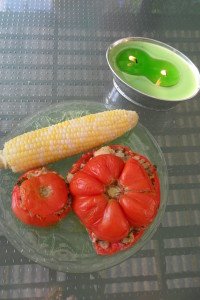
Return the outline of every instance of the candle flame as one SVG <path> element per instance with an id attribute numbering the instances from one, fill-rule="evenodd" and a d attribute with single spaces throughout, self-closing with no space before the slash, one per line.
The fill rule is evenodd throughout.
<path id="1" fill-rule="evenodd" d="M 163 69 L 164 70 L 161 70 L 160 74 L 164 76 L 167 76 L 167 70 Z M 156 83 L 156 86 L 160 86 L 161 84 L 161 77 L 156 81 L 155 85 Z"/>
<path id="2" fill-rule="evenodd" d="M 137 63 L 137 58 L 131 55 L 129 56 L 129 60 L 135 63 Z"/>
<path id="3" fill-rule="evenodd" d="M 166 76 L 167 76 L 167 71 L 165 70 L 161 70 L 160 74 L 161 72 L 161 75 Z"/>

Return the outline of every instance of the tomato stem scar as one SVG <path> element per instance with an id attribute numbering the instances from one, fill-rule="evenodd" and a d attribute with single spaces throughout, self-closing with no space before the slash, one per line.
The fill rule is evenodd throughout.
<path id="1" fill-rule="evenodd" d="M 111 185 L 107 187 L 106 193 L 109 197 L 110 198 L 114 199 L 118 198 L 118 197 L 121 193 L 122 191 L 120 187 L 116 184 L 115 185 Z"/>
<path id="2" fill-rule="evenodd" d="M 42 188 L 41 186 L 39 192 L 41 196 L 47 198 L 45 197 L 49 197 L 52 193 L 53 192 L 51 187 L 49 186 L 43 186 Z"/>

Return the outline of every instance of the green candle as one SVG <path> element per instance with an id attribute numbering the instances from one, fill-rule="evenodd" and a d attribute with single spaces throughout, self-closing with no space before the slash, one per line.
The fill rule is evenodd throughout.
<path id="1" fill-rule="evenodd" d="M 119 52 L 116 58 L 116 64 L 119 70 L 123 72 L 131 75 L 144 76 L 150 80 L 153 83 L 160 86 L 172 86 L 178 83 L 180 79 L 180 75 L 178 69 L 174 65 L 167 61 L 163 60 L 156 59 L 152 57 L 144 51 L 140 49 L 136 48 L 128 48 Z"/>
<path id="2" fill-rule="evenodd" d="M 199 72 L 192 62 L 182 54 L 169 46 L 149 39 L 137 38 L 127 39 L 123 39 L 108 49 L 107 56 L 108 61 L 111 68 L 117 77 L 119 78 L 130 87 L 144 94 L 157 99 L 174 101 L 187 99 L 192 97 L 199 91 L 200 81 Z"/>

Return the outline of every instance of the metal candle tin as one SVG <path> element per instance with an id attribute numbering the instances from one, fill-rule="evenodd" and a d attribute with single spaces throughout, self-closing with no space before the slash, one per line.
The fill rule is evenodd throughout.
<path id="1" fill-rule="evenodd" d="M 123 97 L 132 102 L 136 104 L 150 109 L 159 110 L 164 110 L 169 109 L 175 106 L 179 103 L 190 99 L 194 97 L 198 92 L 200 88 L 200 76 L 199 72 L 197 68 L 189 58 L 179 51 L 172 47 L 166 44 L 156 40 L 147 38 L 139 37 L 128 37 L 116 41 L 109 46 L 106 53 L 107 62 L 113 74 L 113 82 L 114 86 Z M 132 87 L 119 76 L 113 68 L 111 63 L 109 59 L 109 54 L 112 49 L 120 44 L 127 43 L 128 41 L 132 41 L 149 42 L 155 45 L 158 45 L 172 51 L 186 61 L 194 73 L 198 74 L 198 87 L 196 91 L 195 91 L 193 95 L 187 98 L 174 100 L 164 99 L 160 99 L 155 96 L 155 97 L 150 96 L 137 89 Z"/>

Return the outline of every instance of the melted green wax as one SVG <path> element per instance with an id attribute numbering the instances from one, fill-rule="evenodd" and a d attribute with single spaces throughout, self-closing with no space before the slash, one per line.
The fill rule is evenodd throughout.
<path id="1" fill-rule="evenodd" d="M 130 75 L 144 76 L 150 80 L 154 84 L 165 87 L 172 86 L 176 85 L 180 79 L 180 75 L 176 67 L 171 63 L 167 61 L 159 59 L 156 59 L 152 57 L 144 51 L 140 49 L 134 48 L 127 48 L 118 53 L 116 59 L 116 63 L 120 71 L 124 72 Z"/>

